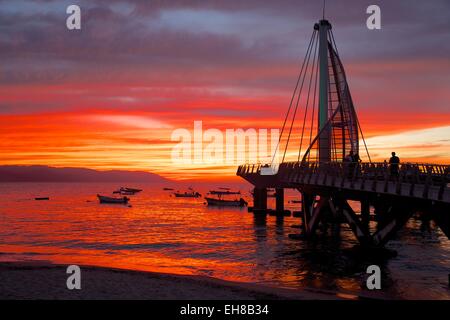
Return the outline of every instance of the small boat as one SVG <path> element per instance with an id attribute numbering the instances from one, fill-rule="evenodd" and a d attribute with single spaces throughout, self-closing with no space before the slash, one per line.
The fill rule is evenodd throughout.
<path id="1" fill-rule="evenodd" d="M 49 197 L 38 197 L 34 198 L 36 201 L 37 201 L 49 200 Z"/>
<path id="2" fill-rule="evenodd" d="M 113 194 L 130 195 L 134 195 L 136 192 L 127 191 L 123 190 L 117 190 L 113 191 Z"/>
<path id="3" fill-rule="evenodd" d="M 98 199 L 99 199 L 100 203 L 104 203 L 119 204 L 127 204 L 130 199 L 128 197 L 124 197 L 120 198 L 110 197 L 99 195 L 97 195 Z"/>
<path id="4" fill-rule="evenodd" d="M 243 207 L 248 205 L 248 204 L 243 198 L 235 199 L 226 199 L 222 198 L 225 196 L 234 195 L 239 195 L 242 193 L 239 191 L 231 191 L 230 189 L 226 188 L 218 188 L 222 190 L 212 190 L 207 194 L 211 195 L 215 195 L 218 197 L 205 197 L 206 202 L 207 201 L 208 206 L 226 206 Z"/>
<path id="5" fill-rule="evenodd" d="M 197 198 L 201 197 L 201 194 L 197 192 L 191 187 L 188 188 L 189 191 L 182 192 L 178 191 L 174 192 L 175 197 L 195 198 Z"/>
<path id="6" fill-rule="evenodd" d="M 113 194 L 130 195 L 134 195 L 134 194 L 142 191 L 142 189 L 127 188 L 121 187 L 120 189 L 113 191 Z"/>
<path id="7" fill-rule="evenodd" d="M 243 198 L 232 200 L 230 200 L 218 198 L 205 197 L 205 201 L 206 200 L 208 205 L 211 206 L 224 206 L 243 207 L 248 205 L 248 204 Z"/>
<path id="8" fill-rule="evenodd" d="M 179 191 L 175 192 L 174 193 L 175 197 L 193 198 L 197 198 L 201 197 L 201 194 L 197 192 L 194 191 L 186 192 L 183 193 Z"/>
<path id="9" fill-rule="evenodd" d="M 123 195 L 133 195 L 137 192 L 129 191 L 122 190 L 121 192 L 120 190 L 120 194 Z"/>
<path id="10" fill-rule="evenodd" d="M 131 192 L 137 193 L 143 191 L 142 189 L 131 188 L 125 187 L 126 188 L 122 187 L 121 188 L 122 191 Z"/>
<path id="11" fill-rule="evenodd" d="M 242 193 L 239 191 L 230 191 L 230 189 L 228 189 L 224 191 L 212 190 L 209 191 L 209 194 L 214 195 L 221 195 L 219 196 L 226 195 L 239 195 Z M 221 189 L 223 188 L 218 188 Z"/>
<path id="12" fill-rule="evenodd" d="M 168 188 L 166 187 L 162 189 L 165 191 L 172 191 L 175 189 L 171 188 Z"/>

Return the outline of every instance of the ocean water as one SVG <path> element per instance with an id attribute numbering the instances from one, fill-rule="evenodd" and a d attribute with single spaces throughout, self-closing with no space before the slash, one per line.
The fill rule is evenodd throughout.
<path id="1" fill-rule="evenodd" d="M 95 194 L 109 195 L 120 185 L 104 183 L 2 183 L 0 187 L 2 202 L 0 209 L 0 261 L 14 261 L 35 260 L 59 263 L 82 264 L 171 273 L 203 275 L 236 281 L 260 283 L 271 286 L 296 289 L 312 288 L 357 294 L 372 294 L 365 286 L 367 265 L 378 264 L 382 270 L 382 290 L 377 291 L 377 296 L 399 299 L 450 299 L 448 276 L 450 272 L 450 242 L 438 228 L 433 226 L 425 231 L 421 230 L 421 222 L 411 219 L 397 237 L 387 245 L 388 249 L 397 253 L 395 257 L 385 258 L 357 254 L 352 248 L 357 244 L 349 228 L 342 226 L 341 237 L 321 236 L 314 242 L 293 240 L 288 235 L 299 232 L 293 225 L 299 224 L 300 218 L 255 217 L 244 208 L 213 208 L 206 206 L 203 199 L 174 198 L 169 191 L 162 191 L 163 186 L 155 184 L 134 184 L 128 186 L 141 188 L 145 190 L 131 197 L 130 206 L 99 204 Z M 286 208 L 299 210 L 299 204 L 289 204 L 289 200 L 298 199 L 298 192 L 290 191 L 286 194 Z M 218 186 L 201 184 L 193 187 L 202 194 Z M 241 185 L 241 191 L 250 200 L 249 185 Z M 37 196 L 49 196 L 51 201 L 34 201 Z M 269 205 L 274 205 L 274 200 L 270 198 Z M 177 186 L 182 190 L 187 186 Z"/>

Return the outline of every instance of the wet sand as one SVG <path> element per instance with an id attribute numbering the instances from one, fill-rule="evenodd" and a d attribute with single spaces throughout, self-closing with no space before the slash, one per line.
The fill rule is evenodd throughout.
<path id="1" fill-rule="evenodd" d="M 260 285 L 227 281 L 203 276 L 179 275 L 86 266 L 81 266 L 81 290 L 69 290 L 66 286 L 67 277 L 66 270 L 67 266 L 36 262 L 2 262 L 0 266 L 0 299 L 126 299 L 149 300 L 218 300 L 222 299 L 231 300 L 272 300 L 287 299 L 304 300 L 317 299 L 321 300 L 338 299 L 353 299 L 358 297 L 343 294 L 339 295 L 331 292 L 321 292 L 313 290 L 295 290 L 275 288 Z"/>

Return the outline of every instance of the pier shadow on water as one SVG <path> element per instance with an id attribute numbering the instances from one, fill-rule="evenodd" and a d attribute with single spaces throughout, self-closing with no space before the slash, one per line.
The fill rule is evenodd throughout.
<path id="1" fill-rule="evenodd" d="M 255 236 L 257 241 L 265 243 L 272 241 L 266 237 L 271 237 L 275 242 L 276 254 L 270 264 L 280 272 L 290 273 L 297 287 L 310 288 L 334 292 L 340 292 L 355 293 L 366 298 L 398 299 L 407 298 L 428 298 L 425 294 L 413 285 L 403 285 L 410 280 L 395 278 L 399 271 L 391 272 L 392 264 L 399 266 L 399 262 L 405 258 L 403 253 L 398 254 L 400 239 L 393 241 L 393 245 L 382 248 L 367 248 L 360 246 L 353 237 L 350 229 L 343 225 L 336 230 L 332 227 L 326 232 L 318 231 L 315 239 L 289 239 L 290 244 L 286 245 L 286 236 L 291 233 L 298 232 L 300 226 L 289 223 L 282 217 L 276 217 L 273 222 L 264 215 L 254 215 L 253 219 Z M 407 229 L 400 233 L 397 238 L 401 238 L 414 246 L 414 241 L 439 243 L 442 235 L 432 222 L 412 219 L 407 225 Z M 371 273 L 367 273 L 367 268 L 372 265 L 380 266 L 381 274 L 381 290 L 367 290 L 366 282 Z M 442 291 L 434 298 L 442 298 L 447 299 L 444 276 L 438 285 Z M 400 268 L 406 270 L 410 268 L 407 264 Z M 421 254 L 414 250 L 410 250 L 411 254 Z M 445 276 L 445 268 L 441 268 L 442 275 Z M 432 270 L 419 271 L 429 274 Z M 275 227 L 271 227 L 268 223 L 275 223 Z M 264 256 L 264 251 L 259 253 Z M 266 250 L 265 246 L 260 249 Z M 268 230 L 273 230 L 272 234 Z M 432 285 L 432 280 L 428 285 Z"/>

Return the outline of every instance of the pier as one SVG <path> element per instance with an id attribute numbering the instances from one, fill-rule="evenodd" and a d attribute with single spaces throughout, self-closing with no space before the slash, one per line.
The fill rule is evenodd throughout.
<path id="1" fill-rule="evenodd" d="M 328 20 L 321 20 L 315 25 L 298 79 L 282 128 L 278 148 L 285 142 L 285 147 L 281 163 L 272 162 L 267 164 L 244 164 L 238 167 L 237 174 L 254 186 L 253 199 L 253 214 L 264 214 L 268 213 L 267 202 L 267 188 L 276 189 L 276 212 L 283 216 L 284 211 L 284 189 L 298 189 L 301 204 L 301 230 L 306 239 L 313 238 L 320 223 L 325 225 L 347 223 L 362 246 L 380 247 L 386 244 L 407 221 L 415 214 L 419 214 L 435 221 L 449 239 L 450 237 L 450 165 L 441 164 L 372 162 L 364 138 L 351 95 L 344 68 L 338 53 L 331 25 Z M 300 101 L 304 101 L 303 108 L 301 138 L 299 144 L 297 161 L 286 161 L 288 146 L 293 143 L 291 135 L 295 122 L 296 115 L 301 114 L 301 105 Z M 360 141 L 364 144 L 367 160 L 360 161 Z M 360 202 L 361 212 L 355 212 L 348 201 Z M 369 221 L 375 221 L 376 225 L 375 231 L 370 232 Z M 303 152 L 302 147 L 304 140 L 309 141 L 307 148 Z M 306 122 L 311 117 L 311 123 Z M 308 127 L 310 132 L 307 137 Z"/>

